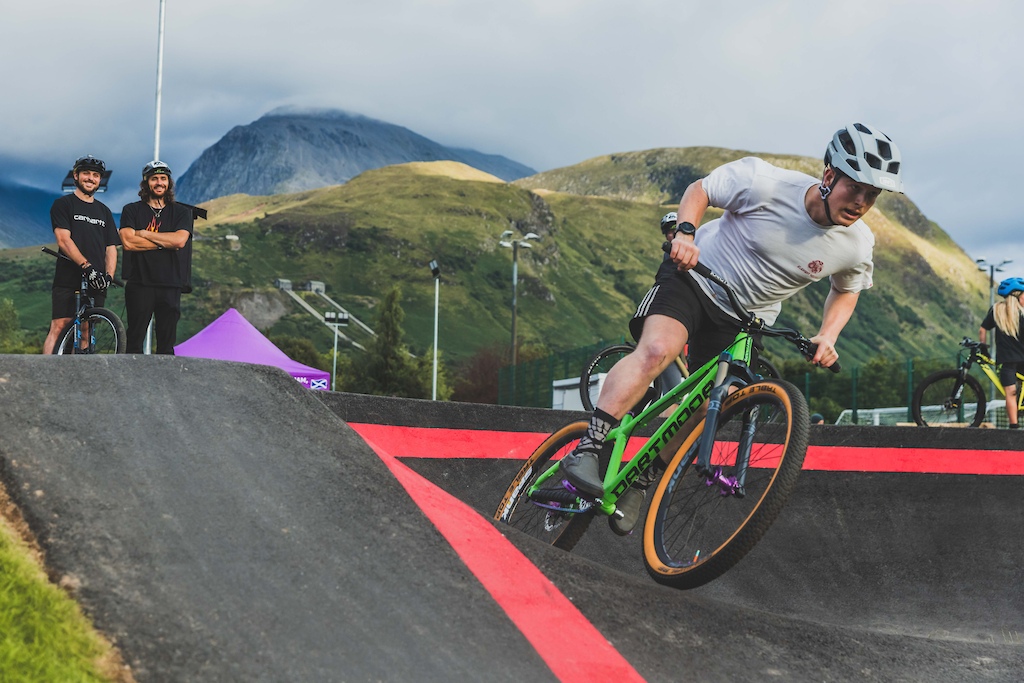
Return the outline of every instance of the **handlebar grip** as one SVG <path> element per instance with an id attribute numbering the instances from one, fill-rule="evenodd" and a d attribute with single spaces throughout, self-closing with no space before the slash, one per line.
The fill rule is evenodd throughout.
<path id="1" fill-rule="evenodd" d="M 702 276 L 713 280 L 717 282 L 718 280 L 713 275 L 712 271 L 707 266 L 700 262 L 699 262 L 691 269 Z M 662 251 L 666 253 L 671 253 L 671 241 L 665 241 L 662 245 Z"/>
<path id="2" fill-rule="evenodd" d="M 41 248 L 42 253 L 43 252 L 58 258 L 62 258 L 66 260 L 71 260 L 65 254 L 55 251 L 45 246 Z M 124 282 L 112 276 L 111 279 L 111 283 L 119 287 L 124 288 L 125 284 Z"/>
<path id="3" fill-rule="evenodd" d="M 809 344 L 806 348 L 806 357 L 809 362 L 812 359 L 817 350 L 818 346 L 817 344 Z M 834 374 L 838 374 L 841 370 L 841 364 L 837 361 L 827 368 L 829 370 Z"/>

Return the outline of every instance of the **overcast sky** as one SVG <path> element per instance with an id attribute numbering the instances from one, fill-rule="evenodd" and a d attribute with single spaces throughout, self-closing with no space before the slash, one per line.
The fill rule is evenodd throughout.
<path id="1" fill-rule="evenodd" d="M 246 124 L 281 105 L 339 108 L 399 124 L 442 143 L 502 154 L 542 171 L 613 152 L 701 145 L 820 157 L 831 134 L 846 122 L 863 121 L 884 129 L 902 149 L 908 195 L 973 257 L 1014 258 L 1015 274 L 1024 274 L 1024 242 L 1018 210 L 1024 142 L 1024 51 L 1018 34 L 1024 22 L 1024 3 L 1007 0 L 863 0 L 841 3 L 801 0 L 751 0 L 692 3 L 679 0 L 288 0 L 167 0 L 161 155 L 179 173 L 234 125 Z M 47 0 L 33 3 L 2 0 L 0 58 L 5 66 L 0 111 L 0 174 L 40 185 L 84 152 L 104 158 L 113 169 L 111 204 L 129 200 L 141 166 L 153 156 L 159 0 Z"/>

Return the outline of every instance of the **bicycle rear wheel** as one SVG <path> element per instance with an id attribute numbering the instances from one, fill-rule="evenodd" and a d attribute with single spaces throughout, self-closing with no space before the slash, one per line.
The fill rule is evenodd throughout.
<path id="1" fill-rule="evenodd" d="M 81 318 L 83 339 L 88 336 L 86 348 L 75 344 L 75 322 L 71 322 L 62 330 L 52 354 L 61 355 L 102 354 L 124 354 L 126 346 L 126 338 L 124 326 L 119 317 L 110 310 L 98 307 L 86 309 Z"/>
<path id="2" fill-rule="evenodd" d="M 580 396 L 584 410 L 590 412 L 594 410 L 599 394 L 598 380 L 600 375 L 605 374 L 620 360 L 634 351 L 636 347 L 632 344 L 624 343 L 610 346 L 601 350 L 585 364 L 581 374 L 580 383 Z M 630 412 L 635 415 L 642 411 L 651 401 L 661 397 L 665 389 L 661 375 L 652 382 L 651 387 L 645 396 Z"/>
<path id="3" fill-rule="evenodd" d="M 918 426 L 936 426 L 946 424 L 958 424 L 974 427 L 980 426 L 984 419 L 986 410 L 986 401 L 983 389 L 978 380 L 969 375 L 965 375 L 963 381 L 960 380 L 961 371 L 957 369 L 950 369 L 934 373 L 925 378 L 915 391 L 912 400 L 912 417 Z"/>
<path id="4" fill-rule="evenodd" d="M 775 366 L 767 359 L 759 355 L 754 364 L 753 370 L 755 374 L 760 375 L 762 379 L 777 379 L 781 378 L 781 374 Z"/>
<path id="5" fill-rule="evenodd" d="M 572 451 L 586 432 L 589 423 L 580 421 L 566 425 L 549 436 L 526 461 L 512 481 L 494 515 L 495 520 L 508 524 L 531 536 L 556 547 L 570 551 L 582 536 L 589 525 L 594 513 L 589 503 L 578 499 L 559 510 L 542 507 L 527 497 L 530 488 L 552 463 Z M 553 488 L 562 480 L 556 475 L 548 480 Z"/>
<path id="6" fill-rule="evenodd" d="M 649 573 L 657 582 L 681 589 L 695 588 L 715 579 L 736 564 L 759 541 L 782 510 L 797 481 L 806 451 L 809 427 L 808 409 L 803 396 L 792 384 L 781 380 L 765 380 L 740 389 L 726 398 L 715 434 L 704 435 L 705 421 L 698 425 L 678 450 L 654 492 L 644 530 L 644 559 Z M 736 477 L 741 435 L 750 435 L 749 462 L 741 494 L 723 482 L 699 474 L 694 464 L 701 438 L 714 438 L 711 466 L 722 478 Z"/>

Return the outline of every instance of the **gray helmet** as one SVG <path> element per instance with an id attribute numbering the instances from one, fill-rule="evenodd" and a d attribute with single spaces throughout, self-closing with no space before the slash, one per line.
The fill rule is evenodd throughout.
<path id="1" fill-rule="evenodd" d="M 147 179 L 152 175 L 159 173 L 167 175 L 169 177 L 172 175 L 170 167 L 165 163 L 157 159 L 146 164 L 142 173 L 143 179 Z"/>
<path id="2" fill-rule="evenodd" d="M 825 164 L 855 180 L 885 190 L 903 193 L 904 189 L 901 174 L 901 156 L 899 150 L 889 137 L 874 127 L 859 123 L 853 123 L 835 133 L 825 152 L 824 160 Z"/>

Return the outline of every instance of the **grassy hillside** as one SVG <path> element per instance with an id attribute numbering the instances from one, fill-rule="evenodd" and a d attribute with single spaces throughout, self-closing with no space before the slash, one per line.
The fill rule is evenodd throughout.
<path id="1" fill-rule="evenodd" d="M 450 360 L 464 357 L 483 347 L 508 345 L 511 316 L 512 250 L 499 247 L 499 236 L 506 229 L 540 234 L 532 250 L 519 250 L 519 332 L 521 340 L 559 351 L 622 336 L 637 301 L 649 287 L 661 256 L 658 220 L 686 184 L 712 167 L 746 153 L 709 148 L 659 150 L 607 156 L 509 184 L 455 162 L 405 164 L 364 173 L 346 184 L 297 194 L 267 197 L 229 196 L 209 202 L 210 221 L 198 221 L 194 263 L 195 294 L 188 296 L 178 339 L 188 337 L 232 305 L 267 333 L 309 337 L 322 352 L 331 349 L 331 333 L 271 285 L 276 278 L 325 281 L 328 293 L 371 325 L 376 303 L 393 284 L 402 286 L 406 333 L 415 352 L 424 352 L 432 342 L 433 282 L 427 263 L 435 258 L 441 265 L 440 347 Z M 876 287 L 866 293 L 840 348 L 848 362 L 862 362 L 881 352 L 896 358 L 948 356 L 961 336 L 975 332 L 987 302 L 987 279 L 940 228 L 926 219 L 906 197 L 887 197 L 866 217 L 876 236 Z M 31 249 L 0 251 L 0 296 L 15 299 L 24 328 L 46 330 L 52 259 Z M 810 288 L 785 306 L 783 319 L 810 333 L 815 332 L 827 287 Z M 806 158 L 763 155 L 772 162 L 814 173 L 821 162 Z M 238 235 L 239 251 L 231 250 L 228 235 Z"/>

